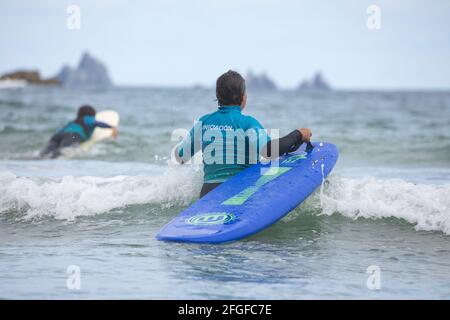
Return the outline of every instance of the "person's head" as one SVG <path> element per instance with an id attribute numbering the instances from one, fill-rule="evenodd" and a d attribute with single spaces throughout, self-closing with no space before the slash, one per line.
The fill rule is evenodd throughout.
<path id="1" fill-rule="evenodd" d="M 230 70 L 218 77 L 216 84 L 216 95 L 219 106 L 241 106 L 241 110 L 245 107 L 246 103 L 246 92 L 245 81 L 243 77 L 237 72 Z"/>
<path id="2" fill-rule="evenodd" d="M 77 118 L 80 118 L 86 116 L 94 116 L 96 115 L 96 111 L 95 110 L 92 106 L 88 105 L 83 105 L 78 109 Z"/>

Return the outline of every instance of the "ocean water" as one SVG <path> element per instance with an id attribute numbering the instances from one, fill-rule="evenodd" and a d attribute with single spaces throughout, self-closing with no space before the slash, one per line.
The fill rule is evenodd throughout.
<path id="1" fill-rule="evenodd" d="M 197 199 L 202 179 L 201 167 L 171 165 L 168 157 L 172 146 L 171 134 L 174 129 L 191 127 L 194 118 L 216 109 L 213 88 L 114 88 L 106 90 L 69 90 L 60 88 L 26 87 L 0 90 L 0 298 L 88 299 L 92 298 L 253 299 L 269 299 L 450 298 L 450 92 L 390 92 L 386 91 L 310 93 L 290 91 L 250 92 L 246 112 L 256 117 L 268 128 L 279 128 L 283 135 L 298 127 L 309 126 L 313 132 L 313 140 L 334 142 L 340 150 L 340 157 L 333 173 L 326 181 L 322 192 L 318 191 L 290 214 L 268 229 L 245 240 L 222 245 L 201 245 L 159 242 L 153 239 L 160 227 Z M 98 109 L 115 109 L 121 113 L 120 138 L 95 145 L 92 150 L 69 160 L 37 160 L 37 156 L 53 132 L 73 118 L 78 106 L 89 102 Z"/>

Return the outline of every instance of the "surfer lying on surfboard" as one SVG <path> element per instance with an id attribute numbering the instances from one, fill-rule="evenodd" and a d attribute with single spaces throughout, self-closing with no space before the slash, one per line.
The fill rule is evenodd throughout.
<path id="1" fill-rule="evenodd" d="M 95 128 L 96 127 L 105 128 L 109 128 L 113 130 L 112 137 L 117 138 L 117 128 L 103 122 L 97 121 L 95 120 L 96 110 L 91 106 L 85 105 L 78 108 L 77 118 L 69 123 L 52 136 L 46 148 L 41 152 L 40 156 L 43 158 L 56 158 L 61 155 L 61 150 L 68 147 L 74 147 L 85 141 L 89 140 Z"/>
<path id="2" fill-rule="evenodd" d="M 219 107 L 217 111 L 202 116 L 188 134 L 174 150 L 175 159 L 182 164 L 190 160 L 198 151 L 203 150 L 204 182 L 200 195 L 202 197 L 232 176 L 255 163 L 251 157 L 251 150 L 256 150 L 256 161 L 259 161 L 259 154 L 267 158 L 274 158 L 297 150 L 303 142 L 309 142 L 312 135 L 310 129 L 306 128 L 298 129 L 279 139 L 271 140 L 263 126 L 254 118 L 248 115 L 243 115 L 242 111 L 246 106 L 247 96 L 244 78 L 237 72 L 230 70 L 218 78 L 216 82 L 216 95 Z M 220 141 L 223 143 L 219 147 L 211 151 L 210 144 Z M 244 136 L 244 144 L 238 143 L 239 136 Z M 234 134 L 230 141 L 230 131 Z M 278 145 L 278 150 L 273 149 Z"/>

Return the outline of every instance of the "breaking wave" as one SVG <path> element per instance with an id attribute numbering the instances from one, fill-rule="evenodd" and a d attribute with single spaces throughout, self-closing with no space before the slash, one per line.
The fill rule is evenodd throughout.
<path id="1" fill-rule="evenodd" d="M 169 206 L 174 205 L 186 205 L 195 198 L 201 185 L 201 174 L 188 167 L 171 167 L 159 176 L 117 176 L 108 178 L 88 176 L 81 177 L 67 176 L 60 179 L 42 179 L 19 177 L 9 172 L 0 173 L 0 214 L 8 212 L 21 212 L 25 218 L 32 218 L 44 216 L 52 216 L 57 219 L 66 219 L 71 220 L 79 216 L 85 216 L 105 213 L 111 210 L 137 204 L 155 203 Z"/>
<path id="2" fill-rule="evenodd" d="M 339 178 L 333 177 L 322 195 L 322 214 L 330 215 L 336 213 L 355 219 L 362 218 L 378 219 L 383 218 L 394 218 L 403 219 L 410 223 L 415 225 L 416 230 L 441 231 L 450 235 L 450 184 L 437 185 L 419 184 L 409 182 L 399 179 L 391 179 L 383 180 L 370 177 L 359 179 Z"/>
<path id="3" fill-rule="evenodd" d="M 19 177 L 8 171 L 0 172 L 0 214 L 20 212 L 26 219 L 45 216 L 49 216 L 59 219 L 73 220 L 77 217 L 106 213 L 115 209 L 137 204 L 159 204 L 164 206 L 187 205 L 196 199 L 201 186 L 201 170 L 196 170 L 191 167 L 169 166 L 159 175 L 102 177 L 86 176 L 81 177 L 69 176 L 58 179 Z M 340 214 L 353 219 L 362 218 L 374 219 L 389 218 L 403 219 L 415 225 L 416 230 L 439 231 L 450 235 L 450 184 L 435 185 L 411 183 L 400 179 L 348 178 L 335 176 L 330 178 L 322 193 L 318 190 L 315 196 L 307 202 L 307 206 L 313 206 L 315 214 L 324 215 Z"/>

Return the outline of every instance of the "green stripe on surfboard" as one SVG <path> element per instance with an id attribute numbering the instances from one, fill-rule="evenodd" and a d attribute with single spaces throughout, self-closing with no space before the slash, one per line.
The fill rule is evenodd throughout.
<path id="1" fill-rule="evenodd" d="M 256 182 L 255 185 L 249 187 L 232 197 L 226 200 L 221 204 L 226 205 L 241 205 L 247 201 L 249 197 L 253 195 L 260 187 L 275 179 L 281 175 L 285 173 L 291 169 L 291 167 L 272 167 L 265 172 Z"/>

